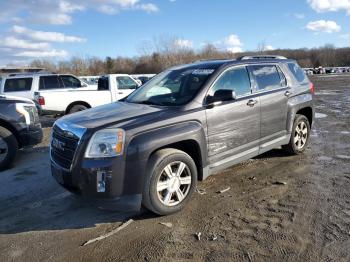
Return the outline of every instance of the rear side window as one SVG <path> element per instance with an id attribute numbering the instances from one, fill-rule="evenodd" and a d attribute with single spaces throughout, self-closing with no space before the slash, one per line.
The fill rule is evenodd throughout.
<path id="1" fill-rule="evenodd" d="M 305 73 L 299 66 L 297 63 L 287 63 L 289 69 L 299 83 L 304 83 L 308 81 L 307 77 Z"/>
<path id="2" fill-rule="evenodd" d="M 40 77 L 40 81 L 39 88 L 41 90 L 55 89 L 59 89 L 63 87 L 62 86 L 60 83 L 59 79 L 57 75 L 53 76 L 44 76 Z"/>
<path id="3" fill-rule="evenodd" d="M 31 89 L 33 79 L 31 78 L 17 78 L 13 79 L 8 79 L 5 81 L 4 92 L 13 92 L 30 91 Z"/>
<path id="4" fill-rule="evenodd" d="M 121 76 L 116 78 L 118 85 L 118 89 L 136 89 L 138 87 L 137 83 L 130 78 L 130 77 L 125 76 Z"/>
<path id="5" fill-rule="evenodd" d="M 76 78 L 72 76 L 68 75 L 64 75 L 60 76 L 61 79 L 65 88 L 73 88 L 71 87 L 76 88 L 81 87 L 81 82 Z"/>
<path id="6" fill-rule="evenodd" d="M 249 69 L 257 85 L 257 91 L 261 91 L 277 89 L 285 86 L 286 82 L 285 78 L 276 65 L 255 65 L 253 66 L 249 66 Z"/>
<path id="7" fill-rule="evenodd" d="M 235 91 L 235 92 L 237 96 L 241 96 L 249 94 L 251 94 L 251 85 L 249 76 L 246 67 L 242 67 L 238 68 L 234 68 L 229 70 L 222 74 L 216 83 L 214 84 L 211 95 L 215 95 L 213 94 L 218 90 L 226 90 L 226 89 L 230 90 Z"/>

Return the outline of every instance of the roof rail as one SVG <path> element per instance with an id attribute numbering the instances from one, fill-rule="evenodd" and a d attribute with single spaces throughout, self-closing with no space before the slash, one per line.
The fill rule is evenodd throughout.
<path id="1" fill-rule="evenodd" d="M 8 77 L 23 76 L 35 75 L 50 74 L 58 74 L 54 72 L 44 71 L 40 71 L 38 72 L 24 72 L 12 73 L 8 74 Z"/>
<path id="2" fill-rule="evenodd" d="M 237 59 L 240 60 L 245 60 L 262 59 L 283 59 L 283 60 L 287 59 L 286 57 L 277 55 L 257 55 L 253 56 L 243 56 Z"/>

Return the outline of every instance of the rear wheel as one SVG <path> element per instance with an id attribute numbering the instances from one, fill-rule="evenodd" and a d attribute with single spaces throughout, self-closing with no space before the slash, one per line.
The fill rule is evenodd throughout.
<path id="1" fill-rule="evenodd" d="M 294 121 L 292 132 L 289 144 L 282 147 L 291 154 L 299 154 L 303 152 L 306 148 L 309 140 L 310 130 L 310 124 L 307 118 L 303 115 L 299 115 L 297 114 Z"/>
<path id="2" fill-rule="evenodd" d="M 146 208 L 159 215 L 168 215 L 180 211 L 186 204 L 189 200 L 197 184 L 197 169 L 195 163 L 189 155 L 182 151 L 174 149 L 165 149 L 157 152 L 151 157 L 148 169 L 143 195 L 143 204 Z"/>
<path id="3" fill-rule="evenodd" d="M 70 109 L 68 113 L 70 114 L 82 111 L 88 109 L 88 107 L 84 105 L 80 104 L 76 104 L 78 105 L 75 105 L 71 108 Z"/>
<path id="4" fill-rule="evenodd" d="M 12 163 L 16 156 L 18 149 L 18 144 L 16 139 L 12 133 L 7 129 L 3 127 L 0 126 L 0 171 L 4 170 L 5 169 Z"/>

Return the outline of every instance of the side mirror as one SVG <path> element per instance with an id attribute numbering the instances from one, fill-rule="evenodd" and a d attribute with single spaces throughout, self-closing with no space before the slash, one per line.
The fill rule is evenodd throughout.
<path id="1" fill-rule="evenodd" d="M 82 82 L 81 83 L 81 87 L 88 87 L 88 85 L 86 83 Z"/>
<path id="2" fill-rule="evenodd" d="M 223 89 L 221 90 L 217 90 L 211 98 L 210 101 L 210 103 L 214 103 L 228 101 L 235 100 L 237 98 L 235 92 L 232 90 L 227 90 Z"/>

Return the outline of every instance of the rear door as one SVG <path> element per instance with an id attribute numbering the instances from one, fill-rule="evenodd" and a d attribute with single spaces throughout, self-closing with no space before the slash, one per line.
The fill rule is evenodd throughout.
<path id="1" fill-rule="evenodd" d="M 9 78 L 5 80 L 3 93 L 7 95 L 9 95 L 27 98 L 29 99 L 33 99 L 34 95 L 32 91 L 32 87 L 33 79 L 32 77 L 25 77 L 21 78 Z"/>
<path id="2" fill-rule="evenodd" d="M 117 91 L 116 98 L 118 100 L 124 98 L 134 91 L 134 90 L 138 88 L 138 86 L 137 82 L 130 77 L 128 76 L 117 76 L 116 78 L 117 88 L 116 93 Z"/>
<path id="3" fill-rule="evenodd" d="M 256 155 L 259 149 L 260 127 L 260 107 L 259 98 L 255 98 L 252 92 L 250 79 L 246 66 L 237 66 L 229 69 L 222 73 L 211 88 L 208 95 L 213 96 L 216 90 L 226 89 L 235 91 L 237 98 L 231 101 L 227 101 L 213 107 L 207 106 L 206 113 L 207 118 L 208 152 L 210 162 L 214 169 L 219 166 L 230 166 L 234 161 L 238 162 L 241 157 Z"/>
<path id="4" fill-rule="evenodd" d="M 287 104 L 290 93 L 285 77 L 280 68 L 277 64 L 267 64 L 263 65 L 252 65 L 248 66 L 253 84 L 253 93 L 260 97 L 261 111 L 260 133 L 261 140 L 260 144 L 264 147 L 267 143 L 270 144 L 282 139 L 287 133 Z"/>

